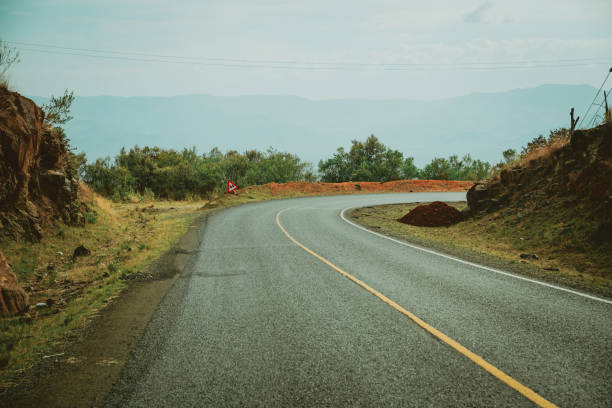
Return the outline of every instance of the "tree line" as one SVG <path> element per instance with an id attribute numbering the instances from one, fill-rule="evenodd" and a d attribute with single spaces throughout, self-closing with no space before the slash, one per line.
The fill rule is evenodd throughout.
<path id="1" fill-rule="evenodd" d="M 128 152 L 124 147 L 115 158 L 98 158 L 94 163 L 88 163 L 84 154 L 69 154 L 69 161 L 74 171 L 95 191 L 116 201 L 126 200 L 134 195 L 180 200 L 191 198 L 202 198 L 224 190 L 228 179 L 242 187 L 272 182 L 313 181 L 336 182 L 359 181 L 383 182 L 402 179 L 471 180 L 475 181 L 488 178 L 494 168 L 490 163 L 472 159 L 469 154 L 459 158 L 456 154 L 445 158 L 435 158 L 420 170 L 414 163 L 414 158 L 387 147 L 372 134 L 365 141 L 353 140 L 349 151 L 340 146 L 331 157 L 318 163 L 318 175 L 314 171 L 312 165 L 295 155 L 270 148 L 266 151 L 248 150 L 242 153 L 232 150 L 223 153 L 217 148 L 201 155 L 193 148 L 180 150 L 133 146 Z M 62 97 L 52 97 L 48 105 L 43 106 L 46 121 L 68 144 L 69 140 L 61 126 L 71 119 L 70 108 L 74 98 L 73 92 L 66 91 Z M 505 156 L 515 151 L 505 151 L 504 156 L 507 162 L 511 161 Z M 495 168 L 502 166 L 501 162 Z"/>
<path id="2" fill-rule="evenodd" d="M 566 142 L 569 138 L 568 129 L 558 129 L 551 132 L 548 139 L 541 135 L 534 139 L 519 154 L 511 148 L 503 152 L 503 161 L 493 166 L 487 162 L 474 159 L 468 154 L 460 158 L 454 154 L 447 158 L 437 157 L 421 169 L 414 165 L 414 157 L 404 157 L 403 153 L 387 147 L 372 135 L 363 142 L 354 139 L 349 151 L 340 146 L 331 157 L 318 163 L 318 175 L 314 171 L 311 164 L 303 161 L 297 155 L 277 151 L 271 148 L 264 152 L 249 150 L 242 153 L 233 150 L 223 153 L 216 148 L 205 154 L 198 154 L 195 148 L 178 150 L 155 147 L 134 147 L 127 151 L 123 148 L 113 161 L 110 157 L 97 159 L 94 163 L 88 163 L 84 153 L 76 154 L 69 152 L 69 162 L 73 171 L 97 192 L 117 200 L 123 200 L 134 194 L 138 195 L 179 200 L 194 197 L 206 197 L 215 192 L 224 191 L 227 180 L 232 180 L 241 187 L 272 182 L 311 181 L 337 182 L 358 181 L 382 182 L 403 179 L 471 180 L 476 181 L 488 178 L 494 172 L 528 159 L 536 152 Z M 62 138 L 68 146 L 69 141 L 61 125 L 71 120 L 70 110 L 75 94 L 67 89 L 62 97 L 51 97 L 49 104 L 42 106 L 46 121 Z M 19 52 L 0 39 L 0 86 L 9 88 L 5 73 L 11 66 L 19 61 Z M 606 105 L 606 121 L 610 120 Z"/>
<path id="3" fill-rule="evenodd" d="M 368 181 L 384 182 L 393 180 L 418 178 L 423 179 L 450 180 L 471 180 L 475 181 L 485 179 L 490 176 L 492 168 L 490 163 L 472 159 L 469 154 L 460 158 L 456 155 L 452 155 L 448 158 L 434 158 L 431 162 L 421 169 L 417 168 L 412 157 L 405 157 L 401 152 L 388 148 L 372 134 L 365 142 L 354 140 L 349 151 L 345 151 L 343 147 L 338 148 L 335 154 L 329 159 L 320 161 L 318 166 L 320 179 L 327 182 Z"/>
<path id="4" fill-rule="evenodd" d="M 182 199 L 206 197 L 215 192 L 223 191 L 226 187 L 227 180 L 231 180 L 241 187 L 251 185 L 277 182 L 281 183 L 300 180 L 316 181 L 310 165 L 295 155 L 277 151 L 271 148 L 264 152 L 249 150 L 243 153 L 232 150 L 223 154 L 216 148 L 205 154 L 198 154 L 194 148 L 179 151 L 154 147 L 141 148 L 137 146 L 127 151 L 123 148 L 112 162 L 110 158 L 98 159 L 93 163 L 81 166 L 80 170 L 83 180 L 97 192 L 117 200 L 123 200 L 134 194 L 144 196 L 182 200 Z"/>
<path id="5" fill-rule="evenodd" d="M 180 150 L 133 146 L 129 151 L 124 148 L 112 161 L 110 157 L 97 159 L 94 163 L 86 163 L 84 159 L 75 162 L 81 177 L 94 191 L 118 201 L 124 200 L 133 195 L 181 200 L 206 197 L 226 189 L 227 180 L 231 180 L 241 187 L 272 182 L 282 183 L 296 181 L 319 181 L 329 182 L 368 181 L 383 182 L 402 179 L 420 178 L 424 179 L 479 180 L 489 177 L 492 168 L 489 163 L 472 159 L 468 154 L 460 159 L 455 155 L 445 158 L 435 158 L 422 169 L 417 168 L 412 157 L 405 157 L 401 152 L 388 148 L 373 135 L 363 142 L 353 139 L 350 151 L 345 151 L 341 146 L 330 159 L 319 161 L 317 175 L 310 163 L 303 161 L 296 155 L 278 151 L 272 148 L 264 152 L 249 150 L 242 153 L 233 150 L 223 153 L 216 147 L 207 153 L 198 154 L 195 148 Z"/>

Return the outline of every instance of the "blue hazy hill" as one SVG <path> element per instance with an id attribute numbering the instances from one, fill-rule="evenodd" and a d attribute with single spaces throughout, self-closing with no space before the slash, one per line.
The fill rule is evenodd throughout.
<path id="1" fill-rule="evenodd" d="M 349 147 L 351 139 L 363 139 L 373 133 L 385 144 L 415 158 L 416 163 L 422 166 L 434 157 L 470 153 L 473 157 L 495 162 L 500 160 L 502 151 L 508 148 L 518 149 L 539 134 L 547 135 L 549 130 L 568 126 L 570 108 L 575 107 L 579 116 L 597 91 L 588 85 L 544 85 L 534 88 L 513 90 L 504 92 L 475 94 L 440 100 L 422 101 L 404 99 L 382 100 L 342 99 L 332 100 L 312 100 L 291 96 L 247 96 L 225 97 L 202 95 L 188 95 L 168 97 L 132 97 L 98 96 L 77 97 L 72 108 L 73 120 L 66 125 L 68 135 L 77 151 L 84 151 L 90 161 L 98 157 L 113 156 L 124 146 L 145 145 L 179 149 L 195 146 L 199 152 L 206 152 L 215 147 L 225 150 L 265 149 L 271 146 L 279 150 L 294 153 L 316 165 L 320 159 L 329 157 L 340 146 Z M 48 98 L 32 97 L 38 104 L 46 103 Z"/>

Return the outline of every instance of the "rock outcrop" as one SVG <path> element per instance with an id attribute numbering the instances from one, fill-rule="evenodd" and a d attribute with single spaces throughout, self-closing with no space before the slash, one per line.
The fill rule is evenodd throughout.
<path id="1" fill-rule="evenodd" d="M 598 232 L 592 237 L 598 241 L 611 241 L 612 235 L 612 122 L 587 130 L 576 130 L 567 144 L 524 165 L 502 170 L 499 176 L 482 183 L 477 183 L 467 192 L 467 198 L 470 216 L 491 212 L 504 207 L 512 206 L 519 207 L 529 202 L 536 202 L 540 205 L 556 205 L 562 201 L 567 205 L 583 205 L 589 212 L 588 216 L 596 219 L 600 226 Z"/>
<path id="2" fill-rule="evenodd" d="M 28 296 L 20 286 L 15 275 L 12 270 L 5 256 L 0 251 L 0 317 L 9 317 L 20 313 L 28 307 Z"/>
<path id="3" fill-rule="evenodd" d="M 8 238 L 38 241 L 42 236 L 44 226 L 59 221 L 71 224 L 83 223 L 78 196 L 78 183 L 69 164 L 67 144 L 60 134 L 44 123 L 44 113 L 33 101 L 0 86 L 0 240 Z"/>

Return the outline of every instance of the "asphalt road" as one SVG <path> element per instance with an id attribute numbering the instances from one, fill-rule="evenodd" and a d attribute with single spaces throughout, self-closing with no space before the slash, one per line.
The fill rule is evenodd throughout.
<path id="1" fill-rule="evenodd" d="M 145 407 L 301 406 L 504 407 L 536 406 L 529 399 L 377 297 L 290 240 L 276 223 L 276 216 L 283 227 L 296 240 L 332 264 L 371 287 L 484 360 L 548 402 L 565 407 L 612 407 L 612 304 L 472 266 L 397 243 L 350 225 L 339 216 L 344 208 L 396 202 L 444 200 L 463 200 L 464 193 L 412 193 L 323 197 L 264 202 L 220 211 L 209 219 L 199 252 L 159 307 L 107 402 L 108 406 Z"/>

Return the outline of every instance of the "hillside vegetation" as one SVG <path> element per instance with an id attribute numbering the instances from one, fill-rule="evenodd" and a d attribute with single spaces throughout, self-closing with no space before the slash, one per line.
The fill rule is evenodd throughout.
<path id="1" fill-rule="evenodd" d="M 227 186 L 227 180 L 231 180 L 241 186 L 279 182 L 278 183 L 301 180 L 315 180 L 308 164 L 301 161 L 296 155 L 278 152 L 271 148 L 264 153 L 253 150 L 247 151 L 243 154 L 233 151 L 222 154 L 217 148 L 206 154 L 199 155 L 194 149 L 184 149 L 180 152 L 152 147 L 140 148 L 136 146 L 127 152 L 123 148 L 112 163 L 109 158 L 96 160 L 94 164 L 84 164 L 81 170 L 84 181 L 97 192 L 118 201 L 136 197 L 174 199 L 179 200 L 208 197 L 213 193 L 223 191 Z"/>
<path id="2" fill-rule="evenodd" d="M 414 157 L 406 157 L 399 151 L 390 149 L 380 142 L 375 136 L 371 135 L 364 143 L 353 139 L 351 149 L 347 152 L 341 146 L 331 158 L 319 162 L 319 169 L 321 180 L 328 182 L 364 181 L 378 181 L 383 182 L 392 180 L 417 178 L 431 180 L 481 180 L 487 178 L 490 174 L 492 167 L 490 163 L 472 159 L 469 154 L 460 159 L 455 155 L 451 155 L 448 159 L 437 157 L 420 170 L 414 163 Z"/>
<path id="3" fill-rule="evenodd" d="M 389 148 L 372 135 L 363 142 L 353 139 L 350 151 L 346 153 L 341 146 L 332 157 L 318 164 L 319 173 L 315 174 L 310 164 L 301 160 L 297 155 L 275 151 L 272 147 L 263 153 L 256 150 L 249 150 L 242 153 L 232 150 L 224 154 L 215 148 L 208 153 L 200 154 L 193 148 L 180 151 L 162 149 L 158 147 L 134 147 L 127 151 L 123 148 L 112 162 L 110 158 L 98 159 L 92 164 L 81 162 L 79 172 L 85 182 L 98 193 L 117 201 L 124 201 L 155 198 L 181 200 L 186 199 L 208 199 L 225 191 L 227 187 L 227 180 L 231 180 L 241 188 L 271 183 L 314 182 L 319 179 L 324 182 L 340 183 L 347 182 L 386 182 L 412 179 L 477 181 L 488 177 L 492 170 L 491 164 L 473 159 L 468 155 L 460 159 L 455 155 L 446 158 L 435 158 L 422 169 L 417 168 L 412 157 L 405 157 L 403 153 Z"/>

